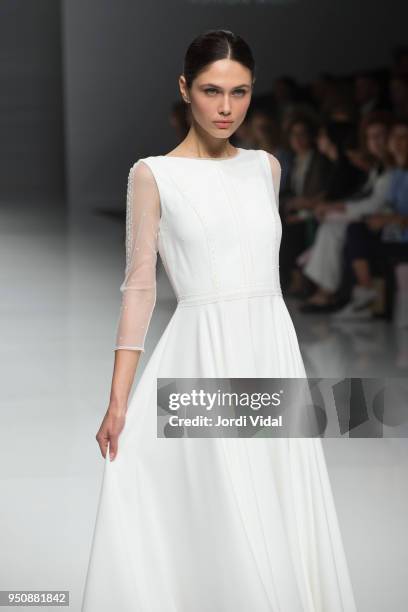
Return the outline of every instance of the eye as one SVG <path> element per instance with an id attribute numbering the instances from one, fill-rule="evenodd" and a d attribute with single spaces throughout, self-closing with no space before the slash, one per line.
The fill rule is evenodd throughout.
<path id="1" fill-rule="evenodd" d="M 213 95 L 213 94 L 218 92 L 217 88 L 209 87 L 204 89 L 204 92 L 209 95 Z M 245 89 L 241 88 L 234 91 L 234 95 L 238 95 L 238 97 L 245 95 L 246 91 Z"/>

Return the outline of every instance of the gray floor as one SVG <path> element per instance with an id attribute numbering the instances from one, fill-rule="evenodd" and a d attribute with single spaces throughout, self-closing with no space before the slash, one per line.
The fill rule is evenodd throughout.
<path id="1" fill-rule="evenodd" d="M 123 272 L 122 226 L 106 217 L 78 215 L 69 218 L 39 202 L 26 208 L 7 205 L 1 206 L 2 372 L 1 414 L 2 418 L 0 536 L 0 589 L 70 590 L 70 610 L 79 611 L 103 465 L 94 437 L 107 407 L 113 364 L 113 346 L 120 300 L 119 288 Z M 406 581 L 408 557 L 406 518 L 408 514 L 408 445 L 405 438 L 375 439 L 329 439 L 323 441 L 359 612 L 405 612 L 408 608 Z M 288 303 L 299 338 L 309 376 L 330 377 L 355 376 L 406 376 L 408 365 L 408 333 L 380 321 L 367 325 L 332 327 L 327 316 L 298 316 L 295 303 Z M 159 267 L 159 293 L 144 355 L 139 365 L 137 381 L 176 304 L 163 270 Z"/>

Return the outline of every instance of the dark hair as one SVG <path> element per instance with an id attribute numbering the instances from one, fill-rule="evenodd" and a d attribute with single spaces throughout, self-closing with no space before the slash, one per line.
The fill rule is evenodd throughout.
<path id="1" fill-rule="evenodd" d="M 407 128 L 408 128 L 408 117 L 404 115 L 405 116 L 395 117 L 394 118 L 391 128 L 391 132 L 396 128 L 401 126 Z M 404 159 L 404 163 L 402 167 L 406 170 L 408 170 L 408 156 Z M 391 156 L 394 163 L 395 165 L 395 159 Z"/>
<path id="2" fill-rule="evenodd" d="M 358 130 L 359 134 L 359 147 L 369 160 L 373 160 L 373 156 L 369 151 L 367 145 L 367 132 L 370 127 L 380 125 L 385 128 L 388 132 L 392 124 L 393 116 L 391 112 L 387 110 L 374 110 L 366 114 L 360 121 Z M 383 164 L 379 164 L 380 171 L 386 168 Z M 377 165 L 379 160 L 374 160 Z"/>
<path id="3" fill-rule="evenodd" d="M 298 124 L 301 124 L 305 127 L 309 137 L 312 142 L 316 139 L 318 128 L 318 122 L 311 117 L 306 114 L 298 113 L 293 114 L 288 122 L 286 129 L 287 134 L 289 135 L 293 127 Z"/>
<path id="4" fill-rule="evenodd" d="M 330 120 L 325 121 L 321 127 L 325 130 L 330 141 L 337 147 L 339 154 L 344 154 L 345 150 L 349 148 L 355 148 L 357 145 L 357 136 L 356 125 L 350 121 L 336 121 L 328 119 Z"/>
<path id="5" fill-rule="evenodd" d="M 398 116 L 394 117 L 391 125 L 391 129 L 401 126 L 408 127 L 408 116 L 406 115 L 402 115 L 404 116 Z"/>
<path id="6" fill-rule="evenodd" d="M 249 69 L 252 74 L 252 81 L 254 84 L 255 78 L 255 62 L 249 45 L 238 35 L 228 30 L 209 30 L 201 34 L 190 43 L 185 55 L 183 67 L 183 73 L 188 87 L 190 88 L 194 80 L 201 71 L 207 66 L 213 62 L 226 58 L 237 61 Z"/>
<path id="7" fill-rule="evenodd" d="M 388 128 L 392 125 L 393 120 L 393 116 L 391 112 L 387 110 L 377 110 L 367 113 L 366 115 L 361 121 L 361 127 L 365 130 L 372 125 L 376 125 L 380 124 Z"/>

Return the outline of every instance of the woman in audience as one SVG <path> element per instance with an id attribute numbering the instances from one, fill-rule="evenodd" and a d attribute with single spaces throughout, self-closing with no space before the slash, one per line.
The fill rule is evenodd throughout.
<path id="1" fill-rule="evenodd" d="M 315 207 L 314 214 L 320 221 L 320 225 L 316 233 L 315 241 L 308 255 L 307 261 L 303 269 L 303 274 L 316 285 L 316 289 L 301 307 L 301 312 L 320 312 L 331 310 L 335 304 L 335 296 L 341 281 L 343 258 L 343 251 L 347 227 L 349 223 L 360 218 L 365 215 L 379 211 L 386 206 L 391 174 L 391 161 L 387 143 L 389 133 L 390 117 L 384 113 L 374 113 L 364 124 L 362 157 L 354 157 L 354 163 L 364 167 L 367 162 L 369 170 L 367 180 L 358 194 L 352 198 L 338 200 L 334 202 L 322 202 Z"/>
<path id="2" fill-rule="evenodd" d="M 291 160 L 289 152 L 286 147 L 282 146 L 280 126 L 276 119 L 276 111 L 272 101 L 266 100 L 259 96 L 256 99 L 254 107 L 249 115 L 248 124 L 249 148 L 262 149 L 274 155 L 279 161 L 281 168 L 280 193 L 285 190 L 288 178 L 288 174 Z"/>
<path id="3" fill-rule="evenodd" d="M 408 75 L 398 74 L 394 74 L 390 81 L 390 95 L 393 114 L 398 118 L 408 117 Z"/>
<path id="4" fill-rule="evenodd" d="M 354 124 L 350 122 L 339 122 L 328 120 L 318 131 L 317 143 L 320 155 L 326 160 L 324 165 L 320 160 L 320 189 L 313 194 L 309 194 L 283 199 L 284 214 L 283 223 L 283 234 L 288 234 L 283 241 L 291 246 L 285 247 L 281 257 L 281 273 L 285 277 L 285 266 L 294 265 L 293 256 L 287 261 L 286 254 L 288 249 L 291 254 L 296 252 L 295 261 L 297 255 L 306 248 L 313 244 L 315 238 L 317 223 L 313 210 L 324 201 L 329 204 L 341 198 L 350 197 L 361 185 L 367 175 L 365 171 L 348 156 L 347 151 L 351 148 L 355 148 L 356 138 L 356 132 Z M 289 232 L 287 226 L 296 223 L 304 223 L 308 219 L 307 229 L 308 233 L 306 239 L 302 240 L 298 229 L 296 237 L 294 231 Z M 299 284 L 299 272 L 296 277 L 296 269 L 292 273 Z M 292 286 L 289 292 L 294 293 L 298 287 L 294 291 Z"/>
<path id="5" fill-rule="evenodd" d="M 299 199 L 295 204 L 296 210 L 305 209 L 313 210 L 323 199 L 329 203 L 342 198 L 351 197 L 362 185 L 366 178 L 366 173 L 360 166 L 355 163 L 353 156 L 349 154 L 349 150 L 355 150 L 357 137 L 355 124 L 347 121 L 342 122 L 329 120 L 318 131 L 317 143 L 319 151 L 329 160 L 329 175 L 326 180 L 325 190 L 323 194 L 318 194 L 313 197 Z"/>
<path id="6" fill-rule="evenodd" d="M 287 179 L 281 188 L 280 199 L 280 209 L 283 228 L 280 252 L 281 287 L 286 287 L 289 281 L 289 276 L 294 266 L 296 258 L 310 243 L 314 228 L 310 226 L 310 220 L 304 219 L 300 216 L 291 214 L 290 210 L 295 209 L 301 198 L 310 198 L 324 192 L 325 186 L 325 179 L 328 175 L 330 163 L 326 157 L 316 149 L 316 126 L 312 120 L 304 116 L 297 116 L 292 118 L 287 135 L 291 156 L 289 171 Z M 291 280 L 289 292 L 295 292 L 297 288 L 295 273 Z"/>
<path id="7" fill-rule="evenodd" d="M 347 232 L 345 248 L 345 256 L 353 272 L 355 281 L 350 300 L 342 309 L 332 315 L 336 319 L 365 319 L 373 317 L 372 305 L 377 296 L 371 272 L 373 261 L 378 252 L 382 242 L 402 243 L 408 252 L 408 119 L 396 119 L 391 131 L 389 141 L 389 149 L 393 157 L 395 165 L 391 172 L 390 185 L 387 199 L 389 206 L 388 210 L 370 215 L 363 221 L 358 221 L 350 224 Z"/>

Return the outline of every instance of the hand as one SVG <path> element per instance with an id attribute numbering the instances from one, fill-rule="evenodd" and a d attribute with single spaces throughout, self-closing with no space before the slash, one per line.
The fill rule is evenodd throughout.
<path id="1" fill-rule="evenodd" d="M 292 199 L 292 202 L 293 206 L 296 210 L 303 209 L 308 209 L 313 207 L 313 200 L 307 197 L 303 196 L 297 196 Z"/>
<path id="2" fill-rule="evenodd" d="M 316 218 L 320 221 L 324 220 L 326 216 L 330 211 L 331 209 L 330 205 L 327 204 L 323 202 L 319 202 L 315 207 L 314 210 L 314 214 Z"/>
<path id="3" fill-rule="evenodd" d="M 294 196 L 289 198 L 285 201 L 283 209 L 285 213 L 288 213 L 299 210 L 299 209 L 308 207 L 308 198 L 302 197 L 304 196 Z"/>
<path id="4" fill-rule="evenodd" d="M 96 440 L 97 440 L 103 457 L 106 458 L 108 443 L 109 441 L 109 453 L 111 462 L 116 457 L 118 449 L 118 438 L 125 424 L 126 418 L 126 412 L 122 410 L 119 410 L 110 406 L 107 411 L 97 434 L 96 435 Z"/>
<path id="5" fill-rule="evenodd" d="M 291 224 L 303 222 L 303 219 L 296 213 L 292 213 L 294 214 L 290 214 L 286 215 L 285 220 L 285 222 L 289 225 Z"/>
<path id="6" fill-rule="evenodd" d="M 366 155 L 361 151 L 357 149 L 355 150 L 351 149 L 347 149 L 345 153 L 348 158 L 353 165 L 366 172 L 370 170 L 371 165 L 369 160 L 368 160 Z"/>
<path id="7" fill-rule="evenodd" d="M 296 198 L 295 197 L 291 197 L 284 201 L 283 208 L 283 212 L 286 214 L 296 210 L 295 202 Z"/>
<path id="8" fill-rule="evenodd" d="M 365 221 L 368 226 L 372 231 L 376 231 L 382 229 L 386 224 L 390 222 L 390 217 L 385 215 L 378 214 L 375 214 L 368 216 Z"/>

